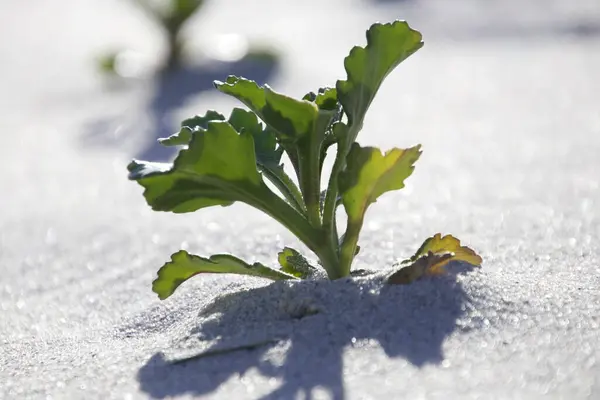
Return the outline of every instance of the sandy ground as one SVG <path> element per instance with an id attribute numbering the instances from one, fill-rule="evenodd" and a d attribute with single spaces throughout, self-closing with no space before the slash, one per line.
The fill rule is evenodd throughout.
<path id="1" fill-rule="evenodd" d="M 370 112 L 359 142 L 384 148 L 421 143 L 425 151 L 404 191 L 384 196 L 370 211 L 355 266 L 378 271 L 372 277 L 332 282 L 272 283 L 258 279 L 210 276 L 188 282 L 171 298 L 161 303 L 149 288 L 158 267 L 181 247 L 202 255 L 229 251 L 245 259 L 274 264 L 277 250 L 296 241 L 279 226 L 243 204 L 179 216 L 150 212 L 138 186 L 126 180 L 125 164 L 134 155 L 151 154 L 153 138 L 185 117 L 213 108 L 226 112 L 236 103 L 209 89 L 211 80 L 245 69 L 240 65 L 203 70 L 193 77 L 195 94 L 174 92 L 168 87 L 142 80 L 110 91 L 94 70 L 93 57 L 112 46 L 132 47 L 151 55 L 161 50 L 160 33 L 125 2 L 81 0 L 1 2 L 0 6 L 0 398 L 109 399 L 161 398 L 286 399 L 292 398 L 381 399 L 386 398 L 471 399 L 600 398 L 600 72 L 600 7 L 596 1 L 454 1 L 402 1 L 256 2 L 255 10 L 234 0 L 212 1 L 187 33 L 198 48 L 206 44 L 209 32 L 240 32 L 256 41 L 269 40 L 283 54 L 278 68 L 248 71 L 278 90 L 298 96 L 343 76 L 342 59 L 354 43 L 364 43 L 364 31 L 373 21 L 403 18 L 425 34 L 426 47 L 390 76 Z M 423 239 L 436 232 L 452 233 L 483 254 L 482 270 L 397 287 L 383 287 L 382 281 L 393 262 L 414 252 Z M 257 347 L 179 363 L 173 362 L 208 349 L 224 349 L 253 344 Z M 319 313 L 298 319 L 299 310 L 309 304 Z"/>

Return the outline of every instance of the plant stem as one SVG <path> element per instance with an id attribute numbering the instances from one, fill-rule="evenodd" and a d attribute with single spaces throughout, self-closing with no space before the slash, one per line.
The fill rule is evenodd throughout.
<path id="1" fill-rule="evenodd" d="M 281 169 L 259 165 L 260 169 L 263 175 L 277 188 L 292 207 L 302 214 L 306 214 L 306 207 L 299 189 L 287 174 Z"/>
<path id="2" fill-rule="evenodd" d="M 317 228 L 321 228 L 322 224 L 320 210 L 320 178 L 319 157 L 320 153 L 318 148 L 312 142 L 310 138 L 299 145 L 299 153 L 303 155 L 299 157 L 299 167 L 300 173 L 299 180 L 307 211 L 308 220 L 313 227 Z"/>
<path id="3" fill-rule="evenodd" d="M 345 276 L 340 274 L 338 254 L 337 253 L 337 247 L 335 248 L 331 247 L 327 241 L 328 240 L 324 240 L 324 243 L 319 250 L 315 252 L 319 258 L 321 264 L 326 271 L 329 279 L 333 280 L 338 279 Z M 327 239 L 328 234 L 324 229 L 322 232 L 324 239 Z"/>
<path id="4" fill-rule="evenodd" d="M 174 31 L 168 30 L 167 33 L 167 55 L 164 67 L 165 70 L 173 70 L 181 66 L 181 59 L 183 46 L 181 41 L 179 38 L 179 30 Z"/>
<path id="5" fill-rule="evenodd" d="M 351 266 L 353 259 L 355 255 L 360 231 L 362 228 L 363 222 L 362 220 L 357 224 L 347 224 L 347 228 L 344 235 L 344 239 L 341 245 L 340 251 L 339 264 L 340 273 L 342 276 L 346 276 L 350 274 Z"/>
<path id="6" fill-rule="evenodd" d="M 328 232 L 322 228 L 316 228 L 311 225 L 304 216 L 299 213 L 291 206 L 278 196 L 269 190 L 270 195 L 265 195 L 265 198 L 270 198 L 269 201 L 257 203 L 252 205 L 275 219 L 283 225 L 289 230 L 312 251 L 316 254 L 330 279 L 336 279 L 341 278 L 347 275 L 340 275 L 339 263 L 337 251 L 337 246 L 333 248 L 328 240 Z"/>
<path id="7" fill-rule="evenodd" d="M 259 198 L 255 198 L 253 202 L 248 204 L 266 213 L 286 227 L 292 233 L 312 251 L 321 258 L 320 254 L 323 253 L 323 245 L 319 239 L 319 230 L 312 226 L 305 217 L 285 201 L 273 192 L 265 185 L 265 193 Z"/>
<path id="8" fill-rule="evenodd" d="M 325 200 L 323 211 L 323 226 L 327 235 L 327 239 L 331 246 L 338 251 L 339 247 L 339 240 L 336 221 L 336 213 L 335 213 L 338 194 L 338 175 L 344 167 L 346 154 L 340 143 L 337 148 L 337 153 L 329 180 Z"/>

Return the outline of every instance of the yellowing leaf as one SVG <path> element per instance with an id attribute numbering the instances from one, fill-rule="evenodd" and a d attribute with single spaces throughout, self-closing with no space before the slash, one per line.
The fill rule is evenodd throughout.
<path id="1" fill-rule="evenodd" d="M 399 284 L 408 284 L 420 278 L 425 275 L 439 275 L 445 273 L 445 266 L 452 261 L 463 261 L 476 266 L 480 266 L 483 259 L 467 246 L 461 246 L 460 240 L 450 235 L 442 236 L 439 232 L 432 237 L 428 238 L 411 258 L 402 262 L 402 264 L 410 264 L 392 275 L 388 279 L 388 283 Z"/>
<path id="2" fill-rule="evenodd" d="M 452 253 L 440 253 L 436 254 L 429 251 L 426 255 L 418 259 L 410 265 L 401 269 L 390 276 L 387 282 L 391 284 L 409 284 L 425 275 L 430 271 L 449 262 L 452 257 Z"/>
<path id="3" fill-rule="evenodd" d="M 425 240 L 414 256 L 404 262 L 414 261 L 429 252 L 438 253 L 450 252 L 453 253 L 453 257 L 442 265 L 436 267 L 434 273 L 451 261 L 463 261 L 479 267 L 483 259 L 467 246 L 461 246 L 460 240 L 450 235 L 446 235 L 442 237 L 439 232 L 432 237 Z"/>

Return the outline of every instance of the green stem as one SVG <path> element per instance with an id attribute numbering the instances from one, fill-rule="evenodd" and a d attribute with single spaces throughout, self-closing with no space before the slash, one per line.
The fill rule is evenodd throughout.
<path id="1" fill-rule="evenodd" d="M 327 232 L 321 228 L 315 229 L 307 220 L 304 216 L 299 213 L 281 198 L 266 188 L 270 194 L 261 197 L 268 201 L 259 201 L 251 205 L 269 215 L 286 227 L 288 229 L 312 251 L 316 254 L 323 267 L 326 271 L 330 279 L 337 279 L 347 275 L 340 275 L 338 265 L 339 265 L 337 251 L 327 240 Z"/>
<path id="2" fill-rule="evenodd" d="M 338 189 L 338 176 L 345 166 L 345 152 L 340 143 L 338 144 L 337 153 L 329 180 L 325 200 L 323 211 L 323 226 L 327 235 L 327 239 L 331 246 L 338 251 L 339 247 L 339 240 L 336 221 L 336 205 L 339 192 Z"/>
<path id="3" fill-rule="evenodd" d="M 319 149 L 316 149 L 316 154 L 314 154 L 316 145 L 314 147 L 309 139 L 303 143 L 299 145 L 299 153 L 304 155 L 299 157 L 299 165 L 300 175 L 298 178 L 301 186 L 301 190 L 304 198 L 307 211 L 308 220 L 313 227 L 318 228 L 322 226 L 320 211 L 320 186 Z"/>
<path id="4" fill-rule="evenodd" d="M 340 250 L 339 267 L 341 276 L 346 276 L 350 274 L 352 262 L 356 254 L 356 250 L 359 237 L 359 234 L 363 224 L 362 217 L 361 220 L 357 223 L 350 224 L 350 220 L 348 223 L 342 244 Z"/>
<path id="5" fill-rule="evenodd" d="M 265 185 L 265 194 L 258 199 L 250 205 L 266 213 L 286 227 L 291 232 L 312 251 L 319 256 L 319 254 L 322 250 L 322 243 L 318 242 L 319 231 L 312 226 L 306 218 L 281 198 L 274 193 Z"/>
<path id="6" fill-rule="evenodd" d="M 271 181 L 289 203 L 293 207 L 302 214 L 306 214 L 306 207 L 299 189 L 287 174 L 281 169 L 264 166 L 259 166 L 259 167 L 264 176 Z"/>

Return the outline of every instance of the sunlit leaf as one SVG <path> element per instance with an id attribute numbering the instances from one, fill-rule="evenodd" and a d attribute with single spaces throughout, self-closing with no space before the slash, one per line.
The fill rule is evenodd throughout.
<path id="1" fill-rule="evenodd" d="M 337 105 L 338 105 L 337 92 L 336 88 L 330 87 L 324 87 L 319 89 L 317 93 L 310 92 L 303 97 L 303 100 L 307 100 L 312 102 L 316 104 L 320 110 L 327 110 L 331 111 L 336 109 Z"/>
<path id="2" fill-rule="evenodd" d="M 261 87 L 253 81 L 233 76 L 229 76 L 225 82 L 216 81 L 215 85 L 217 89 L 236 98 L 245 104 L 269 126 L 274 129 L 282 140 L 293 141 L 297 140 L 302 136 L 310 133 L 318 116 L 318 107 L 310 101 L 296 99 L 276 92 L 267 85 Z"/>
<path id="3" fill-rule="evenodd" d="M 368 109 L 383 81 L 390 72 L 403 61 L 423 46 L 422 36 L 418 31 L 411 29 L 405 21 L 396 21 L 392 23 L 383 24 L 377 23 L 372 25 L 366 35 L 368 44 L 364 47 L 355 46 L 344 60 L 344 64 L 347 75 L 347 80 L 339 80 L 336 85 L 338 98 L 343 106 L 344 111 L 348 118 L 348 125 L 352 127 L 350 137 L 346 138 L 347 145 L 352 144 L 362 126 L 362 122 Z"/>
<path id="4" fill-rule="evenodd" d="M 206 131 L 199 132 L 192 137 L 187 149 L 181 151 L 173 164 L 134 161 L 129 165 L 130 179 L 138 181 L 145 189 L 144 195 L 148 203 L 154 210 L 180 213 L 191 212 L 201 208 L 216 205 L 228 206 L 237 200 L 255 206 L 275 196 L 264 183 L 256 167 L 253 138 L 250 133 L 238 134 L 228 122 L 213 121 L 208 123 Z"/>
<path id="5" fill-rule="evenodd" d="M 432 237 L 428 238 L 424 242 L 414 255 L 409 259 L 402 262 L 405 263 L 413 262 L 429 252 L 440 253 L 449 252 L 453 254 L 452 258 L 445 263 L 432 268 L 430 272 L 434 274 L 443 272 L 443 268 L 449 261 L 463 261 L 476 266 L 480 266 L 482 261 L 481 257 L 475 253 L 475 251 L 466 246 L 461 246 L 460 240 L 451 235 L 442 236 L 439 232 Z"/>
<path id="6" fill-rule="evenodd" d="M 281 159 L 283 151 L 282 147 L 278 146 L 275 132 L 269 127 L 263 127 L 259 121 L 255 113 L 238 108 L 234 108 L 229 119 L 230 124 L 239 132 L 248 132 L 253 136 L 255 147 L 256 160 L 260 171 L 271 181 L 297 211 L 303 213 L 305 210 L 302 196 L 298 188 L 291 178 L 285 172 Z"/>
<path id="7" fill-rule="evenodd" d="M 410 264 L 391 276 L 388 281 L 391 283 L 410 283 L 425 275 L 439 275 L 444 273 L 446 265 L 452 261 L 462 261 L 470 264 L 474 266 L 480 266 L 483 259 L 467 246 L 461 246 L 460 240 L 451 235 L 441 236 L 440 232 L 435 235 L 427 239 L 412 257 L 402 262 L 402 264 Z"/>
<path id="8" fill-rule="evenodd" d="M 224 121 L 225 117 L 221 114 L 212 110 L 208 110 L 204 116 L 198 115 L 182 121 L 180 131 L 166 138 L 162 138 L 158 139 L 159 143 L 165 146 L 173 146 L 188 145 L 191 140 L 193 133 L 202 130 L 206 130 L 209 122 L 214 121 Z"/>
<path id="9" fill-rule="evenodd" d="M 249 264 L 240 259 L 228 254 L 219 254 L 206 258 L 190 254 L 183 250 L 171 255 L 171 260 L 162 266 L 158 272 L 158 278 L 153 281 L 152 287 L 154 292 L 157 293 L 160 299 L 165 299 L 171 295 L 182 283 L 195 276 L 201 273 L 225 273 L 256 276 L 273 280 L 292 279 L 297 279 L 293 276 L 267 267 L 259 263 Z"/>
<path id="10" fill-rule="evenodd" d="M 440 265 L 444 265 L 452 259 L 452 253 L 438 253 L 428 252 L 409 265 L 401 269 L 393 274 L 388 278 L 387 282 L 391 284 L 409 284 L 425 275 L 430 271 Z"/>
<path id="11" fill-rule="evenodd" d="M 346 230 L 342 247 L 342 262 L 350 262 L 355 255 L 359 233 L 362 227 L 366 211 L 370 204 L 374 203 L 380 195 L 386 192 L 400 189 L 404 187 L 404 180 L 411 175 L 414 169 L 413 165 L 420 156 L 420 145 L 407 149 L 391 149 L 383 155 L 379 149 L 372 147 L 361 147 L 358 143 L 354 143 L 347 157 L 347 168 L 339 174 L 339 186 L 343 204 L 348 217 Z M 349 264 L 344 267 L 350 269 Z"/>
<path id="12" fill-rule="evenodd" d="M 282 251 L 278 253 L 278 260 L 282 271 L 299 278 L 306 278 L 315 273 L 316 268 L 311 265 L 299 252 L 294 249 L 286 246 Z"/>
<path id="13" fill-rule="evenodd" d="M 372 147 L 362 147 L 355 142 L 347 158 L 347 168 L 340 174 L 339 184 L 342 201 L 351 224 L 361 223 L 367 208 L 371 204 L 381 195 L 386 192 L 403 188 L 405 179 L 411 175 L 414 169 L 413 165 L 421 154 L 419 145 L 408 149 L 391 149 L 383 155 L 379 149 Z"/>

